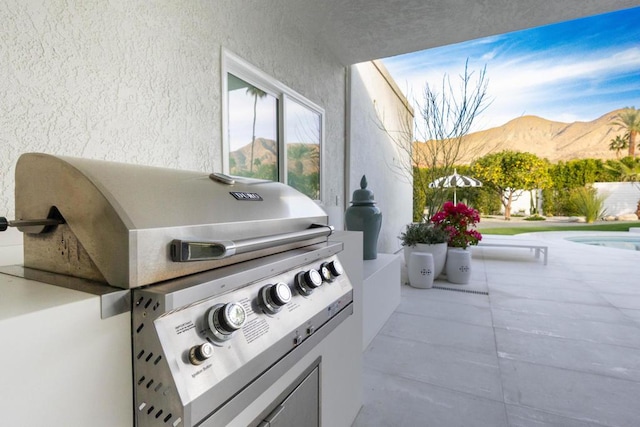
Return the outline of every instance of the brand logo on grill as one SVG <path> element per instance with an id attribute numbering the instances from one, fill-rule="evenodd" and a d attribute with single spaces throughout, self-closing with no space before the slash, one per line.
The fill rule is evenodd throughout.
<path id="1" fill-rule="evenodd" d="M 256 193 L 244 192 L 230 192 L 230 193 L 235 199 L 243 201 L 261 201 L 263 200 L 261 196 L 260 195 Z"/>

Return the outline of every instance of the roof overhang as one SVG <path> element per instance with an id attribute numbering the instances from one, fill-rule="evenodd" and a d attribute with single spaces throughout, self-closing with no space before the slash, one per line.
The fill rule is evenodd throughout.
<path id="1" fill-rule="evenodd" d="M 316 37 L 333 52 L 341 63 L 348 65 L 475 39 L 639 6 L 640 0 L 566 0 L 560 1 L 538 0 L 278 0 L 279 4 L 299 29 Z"/>

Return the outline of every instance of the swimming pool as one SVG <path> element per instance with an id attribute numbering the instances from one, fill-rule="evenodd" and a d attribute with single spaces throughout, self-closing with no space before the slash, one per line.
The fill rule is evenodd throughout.
<path id="1" fill-rule="evenodd" d="M 587 237 L 581 236 L 583 237 L 568 237 L 565 239 L 578 243 L 587 244 L 595 246 L 599 246 L 611 248 L 640 251 L 640 237 L 628 236 L 591 236 Z"/>

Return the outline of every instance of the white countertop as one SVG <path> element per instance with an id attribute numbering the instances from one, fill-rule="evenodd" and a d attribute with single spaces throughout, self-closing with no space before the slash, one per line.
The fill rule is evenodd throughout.
<path id="1" fill-rule="evenodd" d="M 0 273 L 0 336 L 3 340 L 0 355 L 0 377 L 2 381 L 0 405 L 3 426 L 87 426 L 104 427 L 119 426 L 130 427 L 132 423 L 133 403 L 131 356 L 131 314 L 125 313 L 102 320 L 100 296 Z"/>
<path id="2" fill-rule="evenodd" d="M 0 322 L 9 319 L 24 315 L 57 307 L 96 297 L 87 293 L 13 276 L 6 274 L 0 273 Z"/>

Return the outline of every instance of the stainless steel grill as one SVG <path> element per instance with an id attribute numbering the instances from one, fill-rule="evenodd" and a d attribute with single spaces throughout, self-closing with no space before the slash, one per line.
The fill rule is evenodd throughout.
<path id="1" fill-rule="evenodd" d="M 16 167 L 16 221 L 1 220 L 0 225 L 19 227 L 24 233 L 25 273 L 56 285 L 91 288 L 131 310 L 132 328 L 134 425 L 141 426 L 225 426 L 274 381 L 298 361 L 353 312 L 352 287 L 337 257 L 343 245 L 327 241 L 331 232 L 325 213 L 316 203 L 286 185 L 264 181 L 41 154 L 23 154 Z M 103 317 L 119 311 L 102 307 Z"/>
<path id="2" fill-rule="evenodd" d="M 327 224 L 327 214 L 311 200 L 288 186 L 275 182 L 238 179 L 231 185 L 202 173 L 30 153 L 21 157 L 16 165 L 16 219 L 64 219 L 64 223 L 49 231 L 46 226 L 21 226 L 25 232 L 25 266 L 105 282 L 114 287 L 132 288 L 186 275 L 309 244 L 310 238 L 317 237 L 316 242 L 325 240 L 330 231 L 327 226 L 309 230 L 314 224 Z M 197 262 L 173 262 L 170 250 L 172 242 L 181 249 L 180 241 L 199 243 L 206 241 L 219 243 L 211 245 L 191 245 L 194 254 L 198 248 L 202 259 L 207 255 L 219 255 Z M 234 241 L 239 241 L 240 251 L 234 256 Z M 224 254 L 219 250 L 226 245 L 229 250 Z"/>

